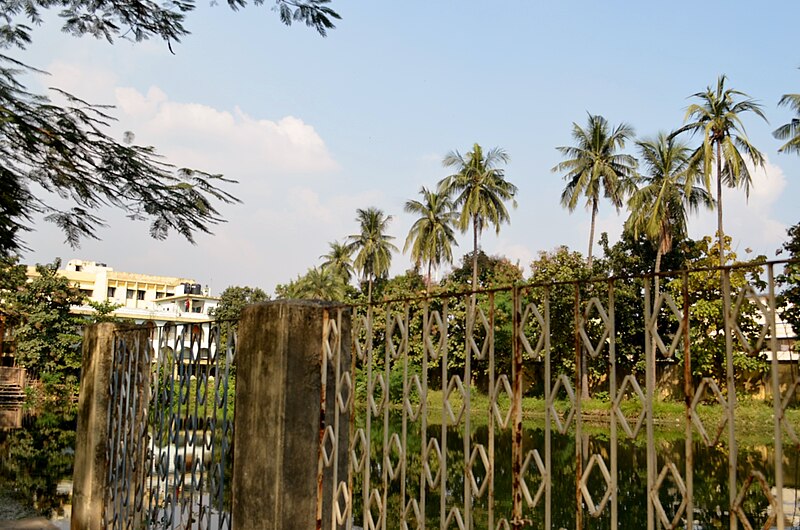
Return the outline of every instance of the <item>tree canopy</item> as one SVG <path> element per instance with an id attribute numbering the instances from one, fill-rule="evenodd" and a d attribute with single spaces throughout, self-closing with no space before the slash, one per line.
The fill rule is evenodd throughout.
<path id="1" fill-rule="evenodd" d="M 33 217 L 42 216 L 63 230 L 70 245 L 76 246 L 82 238 L 97 237 L 96 230 L 105 224 L 96 211 L 105 205 L 123 210 L 130 219 L 150 221 L 150 236 L 163 240 L 171 230 L 193 242 L 196 233 L 210 233 L 210 227 L 223 221 L 217 209 L 219 204 L 239 202 L 224 187 L 236 181 L 199 170 L 175 167 L 162 159 L 153 147 L 133 144 L 133 135 L 127 132 L 122 142 L 109 135 L 109 126 L 114 119 L 108 106 L 96 105 L 61 90 L 52 89 L 65 104 L 56 104 L 48 96 L 31 92 L 22 81 L 25 74 L 39 71 L 6 54 L 0 54 L 0 214 L 0 256 L 10 256 L 26 249 L 22 234 L 32 229 Z M 151 38 L 162 38 L 169 46 L 190 33 L 184 24 L 186 14 L 195 8 L 195 0 L 180 0 L 163 4 L 138 0 L 64 1 L 42 0 L 31 2 L 0 0 L 4 15 L 0 20 L 0 47 L 22 50 L 31 42 L 32 26 L 43 24 L 43 11 L 58 7 L 63 22 L 62 30 L 76 36 L 90 35 L 113 42 L 117 37 L 139 41 Z M 339 15 L 328 6 L 330 0 L 276 0 L 274 7 L 284 23 L 301 22 L 325 35 Z M 238 9 L 246 5 L 246 0 L 228 0 L 229 7 Z M 55 197 L 68 200 L 69 205 L 64 206 Z M 257 6 L 265 0 L 254 0 Z"/>

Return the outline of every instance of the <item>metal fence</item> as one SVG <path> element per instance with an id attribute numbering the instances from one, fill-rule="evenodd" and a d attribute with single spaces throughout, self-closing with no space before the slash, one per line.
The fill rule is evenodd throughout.
<path id="1" fill-rule="evenodd" d="M 775 273 L 781 262 L 764 264 L 758 277 L 749 269 L 728 268 L 663 274 L 658 291 L 651 276 L 544 285 L 526 285 L 480 292 L 384 302 L 354 309 L 352 357 L 344 353 L 339 334 L 342 313 L 328 320 L 324 335 L 322 385 L 334 374 L 334 410 L 324 410 L 318 468 L 333 476 L 331 521 L 323 521 L 324 528 L 451 528 L 468 529 L 571 528 L 783 528 L 800 525 L 796 501 L 799 476 L 788 471 L 797 465 L 799 442 L 796 410 L 800 385 L 796 365 L 789 379 L 781 379 Z M 737 419 L 737 402 L 750 392 L 738 389 L 740 359 L 753 361 L 762 358 L 772 420 L 761 460 L 740 456 L 741 421 Z M 655 409 L 661 396 L 656 374 L 667 364 L 680 375 L 678 401 L 684 407 L 669 428 L 657 423 Z M 587 380 L 608 401 L 604 411 L 586 410 L 581 395 Z M 712 351 L 706 376 L 698 364 L 701 349 Z M 338 446 L 342 429 L 348 429 L 349 447 Z M 719 323 L 713 323 L 709 305 L 719 308 Z M 584 365 L 593 369 L 590 379 L 579 377 Z M 347 469 L 339 466 L 341 452 L 347 452 Z M 712 463 L 715 472 L 700 471 Z M 339 421 L 349 411 L 350 422 Z"/>
<path id="2" fill-rule="evenodd" d="M 108 472 L 103 527 L 118 529 L 163 528 L 230 529 L 228 484 L 231 466 L 231 445 L 233 433 L 233 370 L 235 336 L 230 322 L 198 324 L 167 324 L 159 327 L 153 326 L 148 333 L 120 330 L 115 335 L 108 415 L 109 444 L 107 452 Z"/>

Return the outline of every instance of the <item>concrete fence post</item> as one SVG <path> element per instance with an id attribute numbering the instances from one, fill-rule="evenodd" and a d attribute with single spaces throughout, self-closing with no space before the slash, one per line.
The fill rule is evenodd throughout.
<path id="1" fill-rule="evenodd" d="M 337 526 L 332 510 L 335 474 L 337 483 L 347 480 L 347 465 L 349 413 L 337 408 L 335 396 L 337 367 L 335 362 L 326 360 L 326 342 L 330 341 L 329 321 L 334 318 L 339 333 L 335 358 L 341 372 L 350 369 L 350 311 L 322 302 L 296 301 L 278 301 L 249 306 L 243 312 L 238 331 L 236 400 L 235 406 L 232 526 L 235 530 L 305 530 Z M 339 447 L 331 463 L 329 452 L 325 457 L 332 465 L 322 465 L 321 443 L 325 438 L 327 448 Z M 336 444 L 325 433 L 337 418 Z M 352 387 L 342 389 L 344 400 L 349 400 Z M 326 377 L 323 385 L 323 358 Z"/>
<path id="2" fill-rule="evenodd" d="M 98 530 L 102 528 L 102 518 L 108 465 L 106 459 L 106 453 L 109 437 L 107 422 L 107 417 L 110 398 L 110 383 L 113 355 L 114 335 L 117 325 L 110 323 L 101 323 L 84 328 L 81 377 L 79 398 L 74 467 L 71 530 Z"/>

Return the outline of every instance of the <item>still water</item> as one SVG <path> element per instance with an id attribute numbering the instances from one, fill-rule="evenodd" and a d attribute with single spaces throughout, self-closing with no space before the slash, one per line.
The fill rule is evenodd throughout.
<path id="1" fill-rule="evenodd" d="M 56 519 L 69 511 L 70 482 L 73 464 L 76 420 L 74 414 L 57 411 L 21 416 L 19 427 L 4 425 L 0 431 L 0 519 L 14 519 L 39 515 Z M 698 440 L 693 445 L 695 464 L 693 472 L 696 528 L 728 528 L 727 449 L 723 444 L 710 447 Z M 618 448 L 619 528 L 646 528 L 646 468 L 647 452 L 643 436 L 629 441 L 621 436 Z M 551 509 L 553 528 L 575 528 L 575 476 L 576 460 L 574 435 L 553 434 L 551 459 L 553 472 Z M 511 431 L 502 431 L 495 434 L 495 523 L 501 517 L 509 517 L 511 510 Z M 753 471 L 760 471 L 770 484 L 774 483 L 774 457 L 771 439 L 741 442 L 738 454 L 738 475 L 741 481 Z M 453 428 L 447 431 L 448 469 L 446 506 L 459 506 L 462 501 L 463 483 L 463 432 Z M 786 447 L 783 464 L 785 493 L 794 511 L 787 513 L 788 519 L 800 521 L 800 512 L 796 497 L 800 488 L 800 457 L 796 448 Z M 657 438 L 658 470 L 668 461 L 674 462 L 681 473 L 685 474 L 685 445 L 681 431 L 661 431 Z M 420 453 L 420 436 L 409 433 L 408 445 L 409 463 L 406 483 L 407 495 L 418 495 L 421 468 Z M 758 486 L 754 485 L 746 499 L 746 512 L 757 528 L 766 520 L 768 502 Z M 608 432 L 598 428 L 587 436 L 587 455 L 600 454 L 610 468 L 611 447 Z M 540 426 L 531 425 L 524 430 L 524 451 L 537 448 L 544 458 L 544 431 Z M 390 485 L 388 523 L 400 527 L 400 484 L 396 481 Z M 682 499 L 673 482 L 667 481 L 661 491 L 661 502 L 670 517 Z M 427 524 L 439 528 L 440 499 L 435 491 L 427 491 L 426 512 Z M 488 527 L 488 503 L 485 496 L 474 500 L 475 529 Z M 610 510 L 608 505 L 598 519 L 585 515 L 585 528 L 610 528 Z M 372 477 L 380 477 L 380 433 L 373 431 Z M 593 497 L 600 500 L 605 488 L 600 473 L 593 472 L 589 485 Z M 525 516 L 533 521 L 533 528 L 543 528 L 544 511 L 542 505 L 532 510 L 526 509 Z M 486 443 L 489 432 L 487 427 L 478 427 L 471 432 L 471 443 Z M 538 486 L 538 477 L 531 471 L 525 478 L 533 492 Z M 441 426 L 428 427 L 427 438 L 441 436 Z M 356 524 L 360 523 L 360 494 L 355 494 L 355 502 Z M 485 475 L 478 471 L 478 481 L 485 480 Z"/>
<path id="2" fill-rule="evenodd" d="M 39 516 L 57 520 L 68 515 L 73 465 L 76 422 L 76 414 L 61 410 L 53 411 L 42 411 L 35 414 L 26 414 L 20 409 L 8 408 L 0 411 L 1 424 L 0 431 L 0 520 L 11 520 Z"/>
<path id="3" fill-rule="evenodd" d="M 695 463 L 693 469 L 694 529 L 729 528 L 728 497 L 728 450 L 723 443 L 710 447 L 698 439 L 692 445 Z M 618 528 L 647 528 L 647 451 L 644 432 L 632 441 L 620 435 L 617 449 L 618 481 Z M 553 431 L 551 462 L 552 475 L 551 512 L 553 529 L 576 527 L 576 443 L 574 434 L 561 435 Z M 495 468 L 494 525 L 503 517 L 511 519 L 511 468 L 512 454 L 511 431 L 495 432 Z M 737 474 L 740 486 L 753 471 L 762 472 L 768 484 L 774 484 L 774 454 L 772 439 L 743 440 L 738 447 Z M 447 475 L 445 514 L 454 506 L 463 509 L 464 474 L 463 431 L 447 429 Z M 798 489 L 800 485 L 800 458 L 796 447 L 784 447 L 784 508 L 789 524 L 800 525 L 800 509 Z M 668 462 L 673 462 L 685 481 L 686 448 L 682 430 L 666 430 L 656 434 L 657 473 Z M 420 455 L 420 437 L 409 432 L 407 454 L 406 503 L 411 496 L 418 497 L 422 463 Z M 744 510 L 754 527 L 760 528 L 768 518 L 768 500 L 755 481 L 745 497 Z M 608 430 L 599 428 L 584 437 L 584 468 L 587 458 L 594 454 L 600 455 L 611 470 L 611 445 Z M 659 498 L 667 516 L 672 520 L 683 498 L 675 482 L 669 476 L 661 487 Z M 400 528 L 402 505 L 399 480 L 389 485 L 388 528 Z M 425 510 L 428 527 L 439 528 L 441 501 L 439 493 L 427 489 Z M 545 432 L 540 426 L 530 426 L 524 430 L 524 452 L 537 448 L 544 460 Z M 473 516 L 475 529 L 489 528 L 488 494 L 474 499 Z M 583 528 L 602 529 L 611 527 L 610 502 L 597 517 L 591 517 L 584 505 Z M 381 435 L 373 433 L 371 479 L 381 481 Z M 607 487 L 596 465 L 589 478 L 588 489 L 597 504 L 603 496 Z M 525 508 L 524 517 L 531 520 L 530 529 L 544 528 L 544 496 L 540 504 L 534 509 Z M 488 427 L 477 427 L 471 434 L 471 444 L 487 444 Z M 539 486 L 540 478 L 533 465 L 525 478 L 532 495 Z M 355 504 L 356 522 L 361 525 L 360 485 L 357 479 Z M 441 438 L 441 426 L 430 426 L 426 437 Z M 480 484 L 487 478 L 480 463 L 476 472 L 476 481 Z M 683 516 L 680 528 L 687 524 Z"/>

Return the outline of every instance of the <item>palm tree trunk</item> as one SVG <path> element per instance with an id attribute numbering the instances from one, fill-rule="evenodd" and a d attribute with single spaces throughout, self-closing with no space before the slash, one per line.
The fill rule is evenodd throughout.
<path id="1" fill-rule="evenodd" d="M 591 269 L 593 260 L 593 244 L 595 229 L 596 221 L 596 217 L 598 209 L 598 201 L 596 197 L 592 200 L 592 211 L 590 233 L 588 253 L 587 264 L 588 268 Z"/>
<path id="2" fill-rule="evenodd" d="M 373 280 L 371 275 L 368 280 L 368 303 L 370 303 L 371 305 L 372 299 L 372 290 Z"/>
<path id="3" fill-rule="evenodd" d="M 581 400 L 588 400 L 590 397 L 589 392 L 588 369 L 587 365 L 588 361 L 588 355 L 585 347 L 582 347 L 581 352 Z M 587 265 L 590 271 L 591 271 L 593 259 L 593 244 L 598 206 L 597 198 L 593 198 L 589 245 L 588 254 Z"/>
<path id="4" fill-rule="evenodd" d="M 428 264 L 428 268 L 426 286 L 426 294 L 428 295 L 430 294 L 430 290 L 432 278 L 432 260 L 429 260 Z"/>
<path id="5" fill-rule="evenodd" d="M 723 216 L 722 189 L 722 167 L 720 155 L 721 155 L 721 147 L 718 141 L 716 145 L 717 149 L 717 210 L 718 232 L 719 254 L 719 264 L 721 268 L 725 264 L 724 245 Z"/>
<path id="6" fill-rule="evenodd" d="M 477 216 L 473 216 L 473 266 L 472 287 L 473 293 L 477 290 L 478 280 L 478 237 Z"/>

